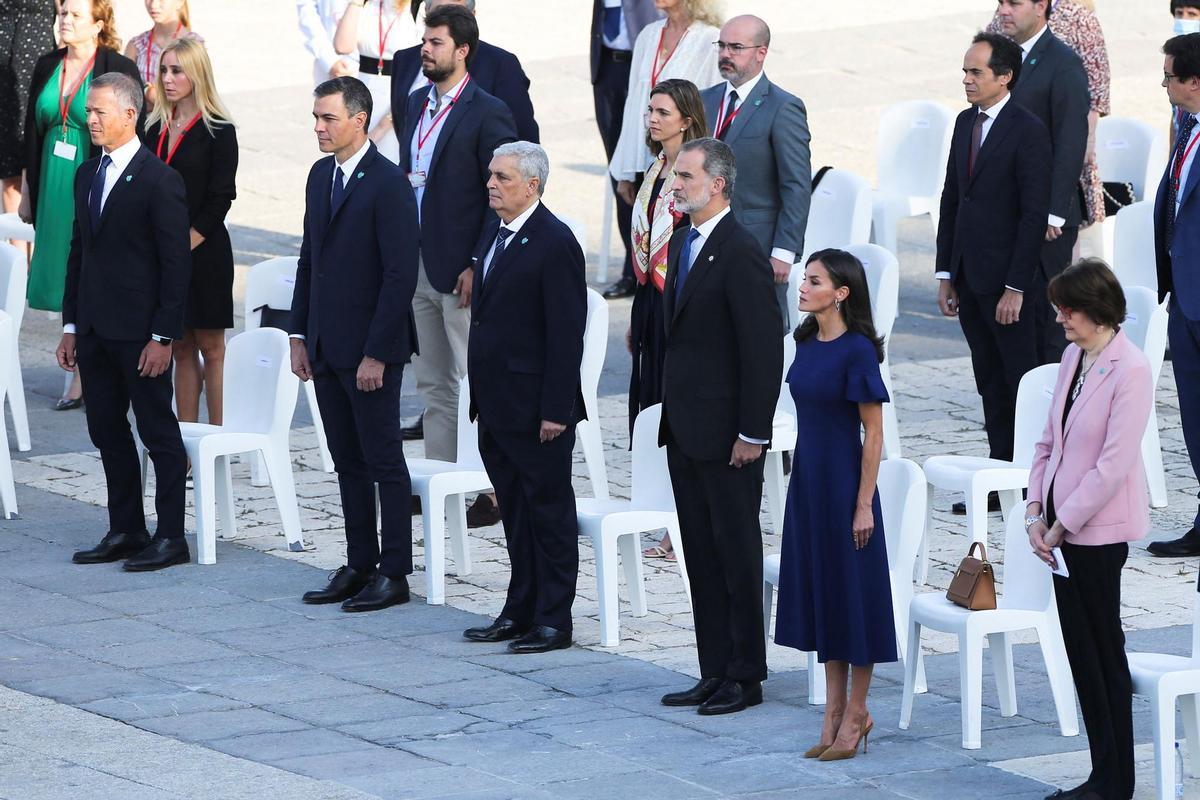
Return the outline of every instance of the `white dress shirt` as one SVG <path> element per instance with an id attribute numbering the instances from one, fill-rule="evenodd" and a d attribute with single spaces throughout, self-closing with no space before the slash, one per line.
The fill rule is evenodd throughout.
<path id="1" fill-rule="evenodd" d="M 1033 36 L 1020 46 L 1022 53 L 1022 62 L 1024 63 L 1028 57 L 1031 51 L 1037 43 L 1046 33 L 1049 30 L 1048 25 L 1043 25 L 1043 27 Z M 1066 222 L 1065 218 L 1052 214 L 1048 214 L 1048 225 L 1061 228 Z"/>
<path id="2" fill-rule="evenodd" d="M 447 104 L 452 104 L 470 77 L 469 73 L 455 86 L 439 97 L 436 84 L 430 85 L 426 110 L 414 131 L 410 144 L 410 162 L 414 173 L 425 172 L 425 181 L 429 179 L 431 160 L 442 130 L 452 111 L 447 111 L 433 126 L 432 122 Z M 419 222 L 425 185 L 414 187 L 416 198 Z M 422 137 L 426 137 L 423 146 L 418 147 Z"/>
<path id="3" fill-rule="evenodd" d="M 517 244 L 516 237 L 522 227 L 540 205 L 540 200 L 535 200 L 533 204 L 509 223 L 501 222 L 501 226 L 511 232 L 505 244 L 506 249 L 513 247 Z M 485 281 L 490 271 L 492 262 L 495 255 L 496 243 L 494 240 L 484 259 L 483 270 L 483 276 Z"/>
<path id="4" fill-rule="evenodd" d="M 610 39 L 606 36 L 603 37 L 603 42 L 605 46 L 611 49 L 628 51 L 632 50 L 632 44 L 629 38 L 622 5 L 622 0 L 604 0 L 604 6 L 606 10 L 614 8 L 620 10 L 620 32 L 616 38 Z"/>

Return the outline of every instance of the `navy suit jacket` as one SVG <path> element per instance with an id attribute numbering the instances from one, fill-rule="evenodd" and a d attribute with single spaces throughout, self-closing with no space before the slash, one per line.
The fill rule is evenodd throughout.
<path id="1" fill-rule="evenodd" d="M 537 435 L 542 420 L 570 425 L 586 417 L 581 388 L 580 371 L 587 314 L 587 293 L 584 255 L 571 230 L 542 203 L 511 238 L 484 278 L 484 260 L 494 244 L 501 220 L 494 219 L 479 242 L 472 298 L 472 319 L 468 349 L 468 368 L 471 397 L 470 414 L 489 430 Z"/>
<path id="2" fill-rule="evenodd" d="M 470 64 L 472 82 L 507 105 L 515 121 L 518 139 L 539 143 L 539 130 L 529 92 L 530 82 L 515 54 L 481 40 Z M 417 45 L 394 53 L 391 90 L 394 127 L 400 140 L 402 149 L 409 146 L 403 135 L 407 128 L 408 98 L 409 92 L 421 69 L 420 52 L 421 46 Z"/>
<path id="3" fill-rule="evenodd" d="M 183 335 L 184 312 L 192 268 L 187 201 L 182 176 L 141 146 L 112 188 L 94 232 L 90 221 L 89 194 L 100 158 L 87 159 L 77 170 L 74 185 L 75 221 L 67 265 L 63 304 L 63 323 L 74 324 L 79 335 L 91 333 L 108 340 L 148 342 L 152 334 L 177 339 Z"/>
<path id="4" fill-rule="evenodd" d="M 425 273 L 434 289 L 444 293 L 452 292 L 460 274 L 473 265 L 473 251 L 488 225 L 498 219 L 489 207 L 486 185 L 493 152 L 499 145 L 517 140 L 511 113 L 504 103 L 480 88 L 472 78 L 465 86 L 444 121 L 433 151 L 420 210 L 421 229 L 420 246 Z M 405 173 L 411 172 L 411 142 L 429 92 L 423 89 L 413 92 L 407 101 L 408 114 L 404 133 L 400 138 L 400 168 Z"/>
<path id="5" fill-rule="evenodd" d="M 330 209 L 335 158 L 331 156 L 315 162 L 308 177 L 303 237 L 293 296 L 289 333 L 305 335 L 310 360 L 323 359 L 336 369 L 354 369 L 366 355 L 388 364 L 403 364 L 418 350 L 416 329 L 411 307 L 418 276 L 418 228 L 414 192 L 402 171 L 379 153 L 373 142 L 350 179 L 339 206 Z"/>
<path id="6" fill-rule="evenodd" d="M 977 157 L 972 174 L 967 175 L 972 131 L 978 111 L 972 106 L 962 112 L 956 120 L 941 201 L 941 215 L 937 235 L 936 269 L 949 272 L 955 282 L 962 270 L 968 288 L 977 295 L 1001 295 L 1007 286 L 1023 291 L 1031 289 L 1045 235 L 1050 202 L 1052 157 L 1049 133 L 1039 119 L 1011 98 L 994 120 Z"/>
<path id="7" fill-rule="evenodd" d="M 1200 200 L 1197 196 L 1197 185 L 1200 181 L 1200 161 L 1193 161 L 1186 183 L 1179 192 L 1181 201 L 1170 242 L 1165 240 L 1167 182 L 1172 180 L 1173 153 L 1156 194 L 1154 218 L 1155 228 L 1155 244 L 1159 301 L 1163 300 L 1168 292 L 1172 293 L 1175 302 L 1188 320 L 1200 322 L 1200 231 Z"/>

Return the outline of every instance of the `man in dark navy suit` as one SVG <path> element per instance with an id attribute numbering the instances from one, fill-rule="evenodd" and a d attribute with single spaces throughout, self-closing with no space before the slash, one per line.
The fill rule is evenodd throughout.
<path id="1" fill-rule="evenodd" d="M 539 130 L 529 92 L 530 81 L 515 54 L 484 41 L 480 40 L 471 60 L 470 70 L 473 80 L 480 88 L 504 102 L 508 107 L 515 121 L 518 138 L 535 143 L 539 141 Z M 396 52 L 393 57 L 392 93 L 393 122 L 399 138 L 406 129 L 407 99 L 415 91 L 427 87 L 428 82 L 422 71 L 421 45 Z M 474 15 L 476 0 L 426 0 L 427 11 L 431 12 L 442 5 L 462 5 Z M 414 19 L 420 0 L 416 0 L 413 5 Z"/>
<path id="2" fill-rule="evenodd" d="M 432 84 L 413 93 L 407 100 L 406 128 L 400 136 L 400 165 L 415 191 L 421 229 L 420 269 L 413 305 L 422 351 L 414 366 L 418 389 L 426 403 L 423 425 L 426 458 L 446 461 L 456 461 L 459 384 L 466 371 L 466 352 L 469 333 L 474 247 L 495 215 L 488 207 L 488 165 L 496 147 L 517 138 L 511 114 L 505 104 L 482 89 L 467 71 L 478 45 L 478 29 L 474 16 L 462 6 L 443 4 L 427 14 L 421 54 L 423 72 Z"/>
<path id="3" fill-rule="evenodd" d="M 1039 365 L 1035 327 L 1036 307 L 1030 292 L 1045 291 L 1037 275 L 1049 208 L 1052 165 L 1050 135 L 1039 119 L 1015 101 L 1009 91 L 1023 74 L 1020 49 L 1012 40 L 998 34 L 979 33 L 963 59 L 963 85 L 970 106 L 956 120 L 941 203 L 941 217 L 937 235 L 938 305 L 944 316 L 957 316 L 970 349 L 977 390 L 981 396 L 991 458 L 1012 460 L 1015 406 L 1018 386 L 1023 374 Z"/>
<path id="4" fill-rule="evenodd" d="M 316 88 L 313 114 L 319 148 L 332 155 L 315 163 L 307 181 L 304 234 L 295 283 L 290 324 L 292 369 L 302 381 L 315 380 L 318 402 L 338 478 L 346 530 L 347 564 L 336 571 L 325 588 L 304 594 L 305 603 L 341 603 L 344 611 L 372 611 L 409 601 L 408 574 L 412 573 L 411 483 L 403 453 L 399 409 L 403 365 L 418 348 L 411 306 L 417 278 L 417 244 L 419 237 L 414 194 L 402 172 L 379 153 L 367 137 L 372 109 L 371 93 L 358 78 L 340 76 Z M 377 484 L 382 526 L 377 538 L 375 490 Z"/>
<path id="5" fill-rule="evenodd" d="M 89 433 L 101 456 L 108 490 L 109 531 L 97 547 L 74 554 L 75 564 L 103 563 L 128 558 L 123 567 L 130 571 L 156 570 L 190 560 L 184 533 L 186 455 L 172 403 L 171 342 L 182 335 L 183 315 L 191 271 L 188 213 L 182 178 L 143 147 L 137 136 L 137 122 L 144 98 L 138 82 L 120 73 L 106 73 L 93 80 L 87 95 L 87 120 L 92 143 L 102 148 L 101 157 L 83 162 L 75 176 L 75 223 L 67 267 L 63 305 L 64 332 L 55 357 L 64 370 L 81 372 Z M 131 404 L 141 437 L 155 466 L 158 528 L 152 540 L 147 533 L 143 509 L 139 458 L 127 418 Z"/>
<path id="6" fill-rule="evenodd" d="M 580 373 L 587 308 L 584 256 L 572 232 L 540 202 L 550 168 L 543 148 L 530 142 L 515 142 L 498 147 L 489 167 L 489 205 L 501 217 L 490 224 L 477 249 L 469 354 L 471 416 L 478 420 L 480 452 L 499 501 L 512 568 L 505 607 L 490 626 L 465 630 L 466 639 L 488 642 L 511 641 L 508 650 L 517 653 L 534 653 L 569 647 L 578 568 L 578 530 L 572 478 L 572 456 L 576 422 L 584 417 Z"/>

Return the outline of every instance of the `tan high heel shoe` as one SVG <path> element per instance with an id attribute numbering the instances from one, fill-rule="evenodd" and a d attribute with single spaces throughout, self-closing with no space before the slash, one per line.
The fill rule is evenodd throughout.
<path id="1" fill-rule="evenodd" d="M 873 727 L 873 721 L 868 723 L 859 735 L 852 748 L 847 750 L 841 750 L 830 747 L 820 754 L 819 760 L 824 762 L 831 761 L 851 759 L 857 755 L 859 741 L 863 746 L 863 753 L 867 753 L 867 738 Z"/>
<path id="2" fill-rule="evenodd" d="M 823 744 L 820 743 L 810 748 L 804 753 L 803 757 L 807 759 L 814 759 L 818 758 L 826 751 L 832 747 L 832 744 Z M 835 718 L 834 735 L 836 740 L 836 733 L 841 724 L 841 717 Z"/>

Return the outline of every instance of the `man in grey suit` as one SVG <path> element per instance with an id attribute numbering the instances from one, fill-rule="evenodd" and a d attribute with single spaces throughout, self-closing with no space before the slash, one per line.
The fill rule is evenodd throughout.
<path id="1" fill-rule="evenodd" d="M 732 199 L 733 213 L 770 258 L 785 329 L 791 314 L 786 301 L 787 283 L 793 263 L 802 255 L 811 193 L 810 135 L 803 101 L 770 82 L 762 71 L 770 43 L 770 29 L 764 20 L 746 14 L 729 20 L 720 31 L 718 66 L 725 81 L 702 92 L 706 116 L 714 136 L 729 144 L 735 155 L 739 177 L 737 190 Z"/>

